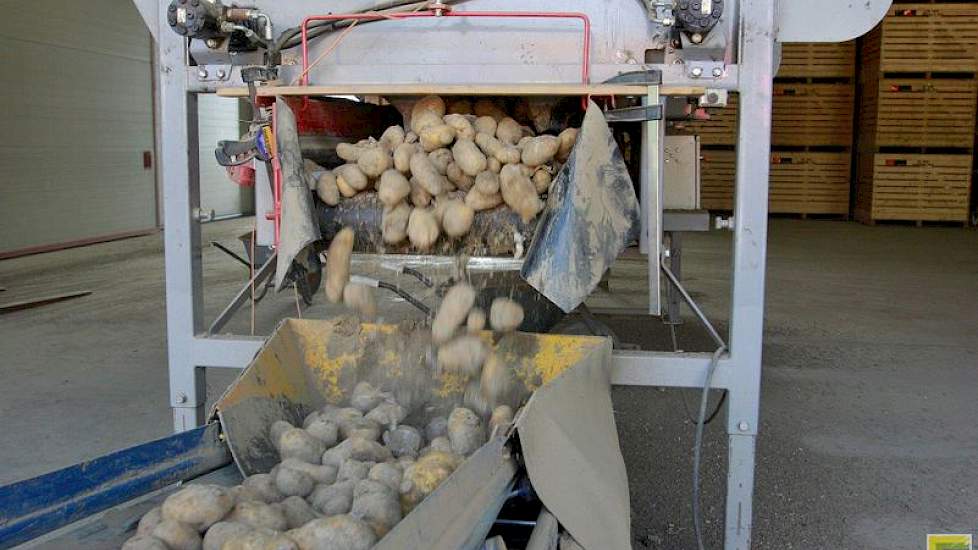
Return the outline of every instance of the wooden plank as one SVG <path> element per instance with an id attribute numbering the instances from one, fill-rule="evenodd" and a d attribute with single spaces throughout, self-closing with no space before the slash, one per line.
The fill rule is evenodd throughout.
<path id="1" fill-rule="evenodd" d="M 852 145 L 854 114 L 854 86 L 850 84 L 775 84 L 774 92 L 772 144 L 779 146 L 841 146 L 848 147 Z"/>
<path id="2" fill-rule="evenodd" d="M 889 146 L 918 147 L 955 147 L 971 149 L 974 143 L 975 116 L 978 103 L 978 81 L 970 79 L 929 79 L 889 78 L 866 83 L 860 104 L 861 120 L 861 142 L 866 150 Z"/>
<path id="3" fill-rule="evenodd" d="M 781 64 L 777 77 L 784 78 L 803 78 L 807 77 L 836 78 L 852 78 L 855 73 L 855 63 L 856 45 L 855 40 L 841 43 L 799 43 L 783 44 Z"/>
<path id="4" fill-rule="evenodd" d="M 865 154 L 861 155 L 859 163 L 859 181 L 857 189 L 857 219 L 865 223 L 887 220 L 968 222 L 969 202 L 971 182 L 972 155 Z"/>
<path id="5" fill-rule="evenodd" d="M 288 96 L 363 95 L 390 96 L 445 95 L 477 96 L 582 96 L 586 95 L 605 96 L 645 96 L 648 90 L 646 86 L 599 84 L 489 84 L 469 85 L 447 84 L 336 84 L 332 85 L 300 86 L 271 86 L 258 88 L 258 95 L 264 97 Z M 674 96 L 699 96 L 705 94 L 705 87 L 663 86 L 660 90 L 661 95 Z M 249 94 L 246 87 L 220 88 L 216 94 L 226 97 L 245 97 Z"/>

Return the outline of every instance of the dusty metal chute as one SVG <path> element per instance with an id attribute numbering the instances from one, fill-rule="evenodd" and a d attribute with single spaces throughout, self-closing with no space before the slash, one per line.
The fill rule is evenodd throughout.
<path id="1" fill-rule="evenodd" d="M 589 105 L 574 149 L 552 185 L 546 207 L 538 223 L 535 235 L 520 274 L 528 283 L 566 312 L 572 311 L 584 301 L 596 287 L 607 270 L 628 244 L 637 241 L 641 225 L 639 207 L 633 184 L 621 154 L 602 112 L 592 100 Z"/>

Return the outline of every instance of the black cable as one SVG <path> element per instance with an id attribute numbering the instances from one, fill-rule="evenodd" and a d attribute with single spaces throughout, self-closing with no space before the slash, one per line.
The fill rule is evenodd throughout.
<path id="1" fill-rule="evenodd" d="M 699 550 L 705 550 L 702 534 L 702 520 L 700 508 L 700 468 L 703 436 L 709 393 L 712 382 L 720 357 L 726 350 L 726 345 L 721 345 L 714 353 L 708 368 L 706 379 L 703 386 L 699 412 L 699 420 L 696 426 L 694 448 L 692 502 L 694 526 L 694 532 Z"/>
<path id="2" fill-rule="evenodd" d="M 705 421 L 707 425 L 713 422 L 720 412 L 727 398 L 728 390 L 724 389 L 722 392 L 721 397 L 715 408 Z M 686 390 L 679 389 L 680 396 L 687 419 L 691 423 L 696 423 L 697 421 L 690 412 L 686 398 Z M 673 348 L 673 352 L 679 352 L 676 324 L 669 324 Z"/>
<path id="3" fill-rule="evenodd" d="M 402 270 L 403 273 L 413 276 L 417 279 L 428 288 L 432 288 L 434 284 L 431 279 L 418 270 L 408 267 L 403 267 Z"/>
<path id="4" fill-rule="evenodd" d="M 428 317 L 431 317 L 431 312 L 430 308 L 420 301 L 415 298 L 410 294 L 394 284 L 378 281 L 377 286 L 394 292 L 407 301 L 416 307 Z"/>

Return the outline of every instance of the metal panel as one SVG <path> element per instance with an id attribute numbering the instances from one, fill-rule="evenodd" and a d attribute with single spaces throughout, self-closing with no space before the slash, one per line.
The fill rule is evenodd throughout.
<path id="1" fill-rule="evenodd" d="M 699 200 L 700 196 L 700 149 L 698 136 L 666 136 L 664 144 L 663 165 L 663 208 L 667 210 L 696 210 L 700 208 Z"/>
<path id="2" fill-rule="evenodd" d="M 857 2 L 850 0 L 777 0 L 777 20 L 775 28 L 778 42 L 844 42 L 858 37 L 866 33 L 882 20 L 891 4 L 891 0 L 864 0 Z"/>
<path id="3" fill-rule="evenodd" d="M 65 525 L 176 482 L 196 477 L 231 462 L 230 452 L 220 437 L 220 427 L 216 422 L 206 426 L 139 445 L 44 475 L 0 488 L 0 548 L 8 548 L 47 533 Z"/>
<path id="4" fill-rule="evenodd" d="M 68 3 L 52 0 L 6 4 L 0 23 L 0 71 L 7 76 L 0 91 L 0 101 L 4 106 L 0 119 L 4 131 L 0 136 L 0 163 L 4 168 L 4 187 L 0 210 L 0 252 L 134 232 L 157 227 L 154 170 L 144 166 L 144 155 L 154 150 L 149 36 L 133 4 L 124 0 L 104 0 Z"/>

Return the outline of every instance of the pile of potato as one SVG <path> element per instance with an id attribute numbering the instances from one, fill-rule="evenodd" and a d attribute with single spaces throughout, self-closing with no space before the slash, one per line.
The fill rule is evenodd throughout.
<path id="1" fill-rule="evenodd" d="M 487 322 L 495 332 L 510 332 L 521 324 L 524 314 L 521 305 L 504 297 L 495 299 L 487 314 L 475 306 L 476 290 L 462 282 L 448 290 L 433 320 L 430 337 L 436 349 L 437 372 L 427 376 L 452 375 L 466 388 L 450 407 L 432 408 L 423 403 L 401 404 L 392 391 L 382 391 L 364 380 L 355 385 L 344 407 L 328 404 L 306 416 L 300 428 L 280 419 L 269 427 L 269 436 L 282 460 L 269 472 L 248 476 L 241 485 L 229 488 L 212 485 L 187 485 L 141 518 L 136 535 L 124 544 L 123 550 L 368 550 L 446 479 L 493 434 L 514 423 L 514 407 L 524 404 L 529 392 L 516 378 L 514 367 L 503 362 L 480 334 Z M 332 288 L 350 289 L 348 247 L 352 247 L 353 234 L 348 232 L 341 243 L 346 254 L 328 256 L 327 292 Z M 451 410 L 446 417 L 432 411 Z M 337 266 L 346 268 L 337 280 Z"/>
<path id="2" fill-rule="evenodd" d="M 504 205 L 518 214 L 524 223 L 532 221 L 545 206 L 541 196 L 546 194 L 561 163 L 566 161 L 576 141 L 578 129 L 568 128 L 557 135 L 535 135 L 533 129 L 521 125 L 491 100 L 455 101 L 448 107 L 439 96 L 427 96 L 415 102 L 410 112 L 409 129 L 392 125 L 377 139 L 370 138 L 354 144 L 342 143 L 337 148 L 337 155 L 347 163 L 328 171 L 307 161 L 307 173 L 319 174 L 310 184 L 324 203 L 333 206 L 360 193 L 375 191 L 383 205 L 382 234 L 385 244 L 398 245 L 407 241 L 420 252 L 429 251 L 443 235 L 449 239 L 459 239 L 468 233 L 476 213 Z"/>

